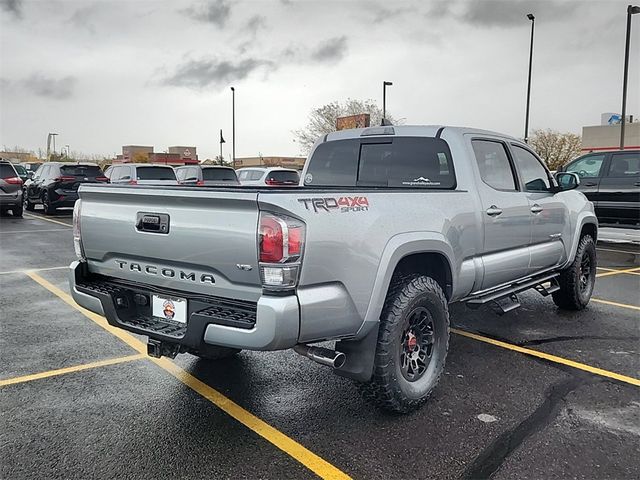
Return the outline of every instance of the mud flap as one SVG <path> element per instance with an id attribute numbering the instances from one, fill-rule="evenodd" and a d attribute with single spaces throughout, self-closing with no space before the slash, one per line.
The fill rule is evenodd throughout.
<path id="1" fill-rule="evenodd" d="M 346 357 L 345 364 L 338 369 L 333 370 L 335 374 L 361 382 L 365 382 L 369 381 L 373 373 L 374 360 L 375 356 L 378 336 L 379 322 L 366 336 L 359 340 L 341 340 L 335 343 L 335 350 L 344 353 Z"/>

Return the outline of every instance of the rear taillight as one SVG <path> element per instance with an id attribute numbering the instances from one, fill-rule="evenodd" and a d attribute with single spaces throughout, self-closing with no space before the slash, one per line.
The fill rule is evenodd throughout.
<path id="1" fill-rule="evenodd" d="M 137 185 L 137 180 L 133 179 L 131 180 L 129 180 L 128 183 L 130 185 Z"/>
<path id="2" fill-rule="evenodd" d="M 263 286 L 268 289 L 288 289 L 296 286 L 298 278 L 301 260 L 303 255 L 306 230 L 305 224 L 301 221 L 287 216 L 261 212 L 259 224 L 259 252 L 260 272 Z"/>
<path id="3" fill-rule="evenodd" d="M 17 177 L 11 177 L 7 178 L 2 179 L 7 183 L 13 185 L 21 185 L 23 184 L 23 180 L 21 178 Z"/>
<path id="4" fill-rule="evenodd" d="M 199 179 L 196 183 L 197 186 L 203 186 L 205 185 L 204 181 L 200 180 Z"/>
<path id="5" fill-rule="evenodd" d="M 76 177 L 72 176 L 63 175 L 55 178 L 54 179 L 55 182 L 67 182 L 76 181 Z"/>
<path id="6" fill-rule="evenodd" d="M 75 253 L 79 261 L 84 262 L 86 258 L 84 253 L 81 236 L 81 226 L 80 222 L 81 212 L 81 200 L 79 199 L 74 203 L 73 218 L 73 240 Z"/>
<path id="7" fill-rule="evenodd" d="M 108 177 L 104 176 L 98 176 L 94 178 L 96 179 L 94 180 L 101 182 L 107 182 L 109 181 Z"/>
<path id="8" fill-rule="evenodd" d="M 281 184 L 277 181 L 269 178 L 265 180 L 266 185 L 271 185 L 269 186 L 278 185 Z"/>

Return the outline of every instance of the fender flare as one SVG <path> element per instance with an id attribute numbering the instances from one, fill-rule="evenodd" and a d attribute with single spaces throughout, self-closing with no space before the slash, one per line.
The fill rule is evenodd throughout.
<path id="1" fill-rule="evenodd" d="M 569 255 L 565 264 L 562 268 L 565 268 L 573 262 L 577 251 L 581 236 L 581 232 L 585 225 L 590 224 L 594 225 L 597 232 L 598 228 L 598 221 L 594 213 L 589 211 L 584 211 L 579 213 L 576 223 L 576 226 L 574 230 L 575 234 L 573 236 L 570 250 L 569 251 Z"/>
<path id="2" fill-rule="evenodd" d="M 418 231 L 399 234 L 391 238 L 387 243 L 381 256 L 380 263 L 372 291 L 368 308 L 362 325 L 355 338 L 363 338 L 369 330 L 378 324 L 392 276 L 399 262 L 408 255 L 423 253 L 435 253 L 443 255 L 448 263 L 452 277 L 452 288 L 454 292 L 458 273 L 456 267 L 454 250 L 442 233 L 428 231 Z"/>

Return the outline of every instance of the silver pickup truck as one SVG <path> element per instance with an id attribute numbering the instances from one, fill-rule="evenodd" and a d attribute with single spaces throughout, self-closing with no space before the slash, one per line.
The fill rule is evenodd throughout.
<path id="1" fill-rule="evenodd" d="M 463 128 L 432 126 L 384 126 L 334 132 L 318 140 L 301 175 L 301 186 L 291 188 L 82 185 L 74 212 L 74 244 L 78 260 L 70 266 L 70 287 L 77 304 L 106 317 L 111 325 L 148 337 L 149 355 L 172 357 L 185 351 L 214 361 L 244 350 L 291 349 L 358 382 L 365 397 L 388 411 L 407 412 L 421 405 L 436 385 L 444 367 L 449 338 L 449 303 L 464 302 L 471 306 L 489 303 L 505 311 L 518 307 L 517 293 L 531 288 L 550 296 L 560 308 L 579 310 L 587 306 L 595 283 L 597 222 L 592 205 L 575 187 L 580 183 L 575 173 L 558 173 L 554 179 L 536 153 L 519 140 L 493 132 Z M 311 344 L 334 340 L 330 347 Z"/>

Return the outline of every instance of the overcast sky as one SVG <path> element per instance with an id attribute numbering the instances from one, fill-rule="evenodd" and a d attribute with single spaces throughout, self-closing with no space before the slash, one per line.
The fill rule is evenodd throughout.
<path id="1" fill-rule="evenodd" d="M 311 108 L 350 97 L 380 101 L 382 80 L 395 83 L 387 91 L 387 110 L 408 124 L 441 124 L 475 126 L 523 137 L 530 24 L 525 15 L 531 11 L 536 17 L 531 117 L 531 128 L 549 128 L 580 133 L 582 126 L 599 124 L 601 112 L 620 112 L 627 0 L 537 1 L 382 1 L 206 1 L 138 0 L 134 1 L 0 0 L 0 147 L 45 148 L 47 132 L 59 132 L 58 145 L 70 144 L 72 151 L 111 155 L 127 144 L 153 145 L 158 152 L 171 145 L 195 145 L 202 160 L 218 154 L 218 129 L 224 129 L 226 155 L 231 153 L 231 85 L 236 87 L 236 156 L 296 155 L 299 151 L 291 131 L 304 126 Z M 640 116 L 640 14 L 634 18 L 628 111 Z"/>

